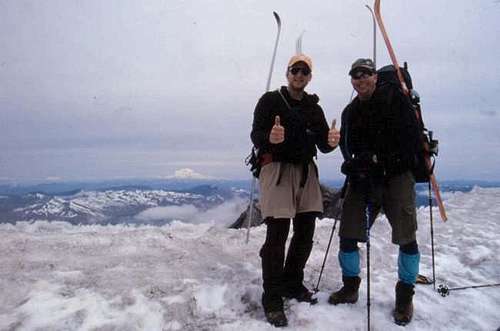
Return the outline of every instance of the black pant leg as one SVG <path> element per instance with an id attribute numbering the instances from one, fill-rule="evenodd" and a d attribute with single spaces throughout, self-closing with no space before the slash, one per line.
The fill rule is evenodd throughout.
<path id="1" fill-rule="evenodd" d="M 304 272 L 304 268 L 312 250 L 315 227 L 315 221 L 317 213 L 305 213 L 297 214 L 293 221 L 293 234 L 286 258 L 283 279 L 284 277 L 285 286 L 288 291 L 298 291 L 303 287 Z"/>
<path id="2" fill-rule="evenodd" d="M 265 242 L 260 251 L 260 255 L 262 260 L 262 272 L 264 293 L 263 296 L 263 304 L 265 309 L 280 308 L 271 306 L 281 304 L 281 295 L 283 283 L 283 269 L 285 254 L 285 246 L 289 231 L 290 223 L 290 219 L 278 219 L 268 218 L 265 222 L 267 226 L 266 238 Z"/>

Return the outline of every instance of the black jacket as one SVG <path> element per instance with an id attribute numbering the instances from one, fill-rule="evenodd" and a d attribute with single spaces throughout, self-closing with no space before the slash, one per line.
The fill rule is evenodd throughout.
<path id="1" fill-rule="evenodd" d="M 357 97 L 345 108 L 342 114 L 341 134 L 340 147 L 346 163 L 354 158 L 367 157 L 372 161 L 375 154 L 377 163 L 373 165 L 376 174 L 386 177 L 399 174 L 414 169 L 416 161 L 415 157 L 420 137 L 416 116 L 409 99 L 394 86 L 388 84 L 377 87 L 370 100 L 362 101 Z"/>
<path id="2" fill-rule="evenodd" d="M 324 153 L 328 153 L 334 149 L 328 145 L 328 134 L 329 128 L 322 109 L 318 104 L 319 99 L 317 95 L 304 93 L 303 99 L 299 101 L 292 99 L 289 95 L 286 87 L 284 86 L 279 89 L 291 107 L 290 110 L 278 91 L 273 91 L 265 93 L 258 102 L 255 109 L 251 135 L 252 142 L 259 150 L 259 154 L 267 153 L 271 153 L 273 161 L 296 163 L 307 163 L 317 155 L 316 146 Z M 277 144 L 271 144 L 269 141 L 269 136 L 275 121 L 275 116 L 280 116 L 280 121 L 285 130 L 285 139 L 283 143 Z"/>

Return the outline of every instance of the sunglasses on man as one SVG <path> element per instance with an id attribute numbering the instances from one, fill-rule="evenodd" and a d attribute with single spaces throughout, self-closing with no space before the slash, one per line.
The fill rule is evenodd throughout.
<path id="1" fill-rule="evenodd" d="M 354 80 L 365 79 L 372 76 L 375 73 L 372 71 L 361 70 L 354 72 L 351 76 Z"/>
<path id="2" fill-rule="evenodd" d="M 290 73 L 295 76 L 296 75 L 300 72 L 305 76 L 309 75 L 311 72 L 311 70 L 309 68 L 305 67 L 291 67 L 289 70 Z"/>

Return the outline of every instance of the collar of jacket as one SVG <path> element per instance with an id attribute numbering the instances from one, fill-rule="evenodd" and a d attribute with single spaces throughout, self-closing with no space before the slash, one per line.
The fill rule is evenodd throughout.
<path id="1" fill-rule="evenodd" d="M 319 100 L 319 97 L 315 94 L 308 94 L 305 90 L 303 100 L 313 105 L 316 104 L 318 104 Z M 288 91 L 287 86 L 282 86 L 280 90 L 283 95 L 289 100 L 293 99 L 289 95 Z"/>

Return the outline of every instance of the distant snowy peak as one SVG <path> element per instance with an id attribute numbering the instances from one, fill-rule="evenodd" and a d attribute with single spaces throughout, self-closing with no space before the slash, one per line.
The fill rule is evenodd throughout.
<path id="1" fill-rule="evenodd" d="M 184 168 L 176 170 L 173 176 L 169 176 L 166 178 L 183 179 L 213 179 L 213 177 L 208 176 L 198 173 L 195 171 L 189 168 Z"/>

